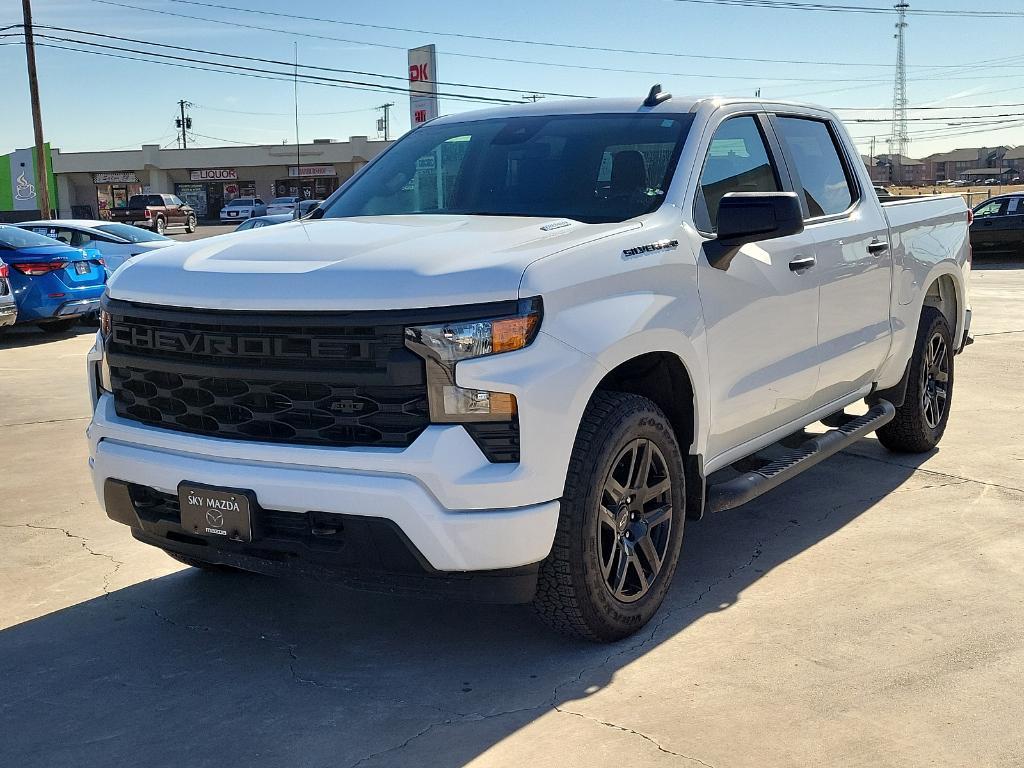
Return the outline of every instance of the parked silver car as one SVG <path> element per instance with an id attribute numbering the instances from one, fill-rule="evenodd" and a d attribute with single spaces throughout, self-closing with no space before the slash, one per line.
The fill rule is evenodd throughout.
<path id="1" fill-rule="evenodd" d="M 0 328 L 12 325 L 15 323 L 17 315 L 17 308 L 14 296 L 8 279 L 9 273 L 9 266 L 0 260 Z"/>

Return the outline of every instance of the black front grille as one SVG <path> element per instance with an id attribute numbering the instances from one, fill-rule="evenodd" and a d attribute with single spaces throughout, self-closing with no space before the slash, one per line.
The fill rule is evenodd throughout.
<path id="1" fill-rule="evenodd" d="M 176 430 L 242 440 L 336 446 L 371 445 L 393 447 L 406 447 L 421 433 L 429 421 L 425 391 L 416 387 L 355 387 L 345 384 L 309 383 L 185 374 L 112 365 L 111 374 L 117 413 L 121 416 L 153 425 Z"/>
<path id="2" fill-rule="evenodd" d="M 108 300 L 111 328 L 106 344 L 116 411 L 121 417 L 172 430 L 242 440 L 326 446 L 408 447 L 429 424 L 424 362 L 404 346 L 404 328 L 411 313 L 259 313 L 166 309 Z"/>

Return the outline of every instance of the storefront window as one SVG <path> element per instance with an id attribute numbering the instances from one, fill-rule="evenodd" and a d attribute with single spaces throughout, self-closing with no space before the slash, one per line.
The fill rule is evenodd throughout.
<path id="1" fill-rule="evenodd" d="M 121 208 L 126 207 L 128 199 L 133 195 L 142 193 L 142 184 L 98 184 L 96 186 L 97 208 L 101 219 L 109 218 L 108 211 L 113 208 Z"/>
<path id="2" fill-rule="evenodd" d="M 175 194 L 195 210 L 198 219 L 203 219 L 208 216 L 208 204 L 206 190 L 206 184 L 198 183 L 191 183 L 187 184 L 175 184 Z"/>
<path id="3" fill-rule="evenodd" d="M 175 184 L 175 194 L 194 208 L 199 219 L 211 219 L 216 218 L 226 203 L 240 196 L 257 197 L 255 190 L 256 186 L 255 181 L 231 181 L 221 182 L 196 182 Z"/>
<path id="4" fill-rule="evenodd" d="M 274 185 L 275 196 L 282 197 L 289 196 L 304 199 L 325 199 L 338 188 L 340 182 L 337 177 L 315 177 L 317 178 L 285 179 L 276 181 Z"/>

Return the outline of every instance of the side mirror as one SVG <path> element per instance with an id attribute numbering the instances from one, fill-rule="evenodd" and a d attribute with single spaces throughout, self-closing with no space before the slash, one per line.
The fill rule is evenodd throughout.
<path id="1" fill-rule="evenodd" d="M 705 251 L 711 266 L 723 270 L 727 269 L 739 248 L 747 243 L 798 234 L 804 230 L 803 216 L 798 195 L 793 192 L 735 192 L 724 195 L 720 202 L 717 220 L 717 239 L 705 244 Z"/>

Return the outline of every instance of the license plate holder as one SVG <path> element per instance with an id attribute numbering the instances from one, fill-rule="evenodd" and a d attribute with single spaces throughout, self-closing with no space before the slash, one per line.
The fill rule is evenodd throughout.
<path id="1" fill-rule="evenodd" d="M 252 542 L 252 519 L 253 494 L 249 491 L 227 489 L 186 482 L 182 482 L 178 487 L 181 526 L 188 532 L 207 537 L 245 542 Z"/>
<path id="2" fill-rule="evenodd" d="M 83 275 L 87 274 L 91 272 L 91 268 L 88 262 L 75 262 L 75 270 L 78 275 Z"/>

